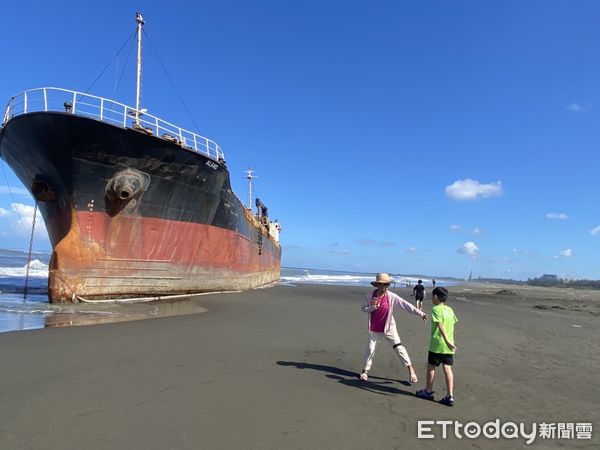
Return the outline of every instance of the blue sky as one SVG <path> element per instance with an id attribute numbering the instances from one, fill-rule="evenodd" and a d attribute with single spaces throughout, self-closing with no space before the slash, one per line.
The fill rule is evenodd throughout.
<path id="1" fill-rule="evenodd" d="M 600 3 L 579 1 L 302 1 L 233 0 L 189 2 L 129 1 L 77 2 L 73 1 L 3 3 L 0 38 L 3 67 L 0 71 L 0 103 L 26 89 L 51 85 L 85 92 L 110 60 L 114 61 L 90 92 L 102 96 L 115 99 L 134 106 L 134 61 L 132 52 L 121 83 L 117 84 L 130 46 L 112 58 L 135 28 L 135 11 L 143 11 L 147 34 L 194 118 L 189 117 L 149 45 L 145 44 L 142 106 L 158 117 L 202 133 L 218 142 L 225 152 L 235 190 L 242 199 L 248 198 L 243 172 L 250 164 L 258 177 L 254 190 L 283 225 L 284 266 L 444 276 L 490 276 L 523 279 L 549 273 L 578 278 L 599 278 L 600 216 L 597 209 L 600 132 Z M 0 247 L 27 249 L 33 201 L 5 164 L 6 178 L 0 173 Z M 36 237 L 34 248 L 50 249 L 42 233 Z"/>

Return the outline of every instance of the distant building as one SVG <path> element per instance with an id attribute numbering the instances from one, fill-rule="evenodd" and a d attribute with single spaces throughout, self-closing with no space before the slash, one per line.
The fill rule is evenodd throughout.
<path id="1" fill-rule="evenodd" d="M 551 281 L 558 281 L 559 279 L 557 275 L 551 274 L 544 274 L 539 278 L 540 280 Z"/>

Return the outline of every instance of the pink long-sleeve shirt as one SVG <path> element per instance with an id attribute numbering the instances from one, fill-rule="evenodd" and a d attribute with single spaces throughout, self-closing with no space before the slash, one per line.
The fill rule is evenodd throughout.
<path id="1" fill-rule="evenodd" d="M 393 314 L 393 309 L 395 305 L 410 313 L 422 317 L 426 316 L 426 314 L 398 295 L 388 290 L 386 294 L 388 298 L 388 303 L 389 307 L 387 317 L 385 323 L 384 333 L 388 333 L 391 328 L 396 326 Z M 376 309 L 371 305 L 372 293 L 365 296 L 361 307 L 362 311 L 369 314 L 369 330 L 371 330 L 371 313 Z"/>

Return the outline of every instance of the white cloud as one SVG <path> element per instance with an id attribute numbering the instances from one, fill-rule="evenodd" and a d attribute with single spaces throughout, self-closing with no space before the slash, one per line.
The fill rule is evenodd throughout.
<path id="1" fill-rule="evenodd" d="M 373 245 L 377 242 L 375 240 L 368 238 L 362 238 L 357 240 L 357 244 L 361 246 L 366 246 Z"/>
<path id="2" fill-rule="evenodd" d="M 565 257 L 569 257 L 573 256 L 573 251 L 570 249 L 566 249 L 559 252 L 559 256 Z"/>
<path id="3" fill-rule="evenodd" d="M 20 217 L 23 224 L 26 228 L 30 230 L 33 224 L 34 206 L 17 203 L 12 204 L 13 211 L 17 213 Z M 38 211 L 36 218 L 36 224 L 37 226 L 37 221 L 41 216 Z"/>
<path id="4" fill-rule="evenodd" d="M 0 217 L 5 217 L 13 221 L 10 227 L 9 234 L 13 236 L 27 236 L 31 234 L 33 223 L 34 206 L 27 205 L 19 203 L 14 203 L 11 205 L 12 211 L 5 210 L 0 207 Z M 39 210 L 37 212 L 35 226 L 35 233 L 36 237 L 47 238 L 47 232 L 43 218 Z"/>
<path id="5" fill-rule="evenodd" d="M 476 259 L 478 256 L 479 251 L 479 247 L 473 242 L 469 241 L 465 243 L 457 250 L 458 253 L 463 254 L 468 256 L 472 259 Z"/>
<path id="6" fill-rule="evenodd" d="M 0 194 L 9 194 L 22 196 L 31 197 L 31 194 L 26 189 L 22 187 L 8 186 L 0 186 Z"/>
<path id="7" fill-rule="evenodd" d="M 347 249 L 340 248 L 336 248 L 330 251 L 332 252 L 330 253 L 342 255 L 346 255 L 350 254 L 350 251 Z"/>
<path id="8" fill-rule="evenodd" d="M 412 246 L 406 249 L 407 254 L 408 253 L 414 254 L 417 250 L 415 246 Z"/>
<path id="9" fill-rule="evenodd" d="M 393 247 L 397 245 L 395 242 L 387 240 L 381 241 L 377 241 L 370 238 L 361 238 L 356 240 L 356 243 L 360 246 L 377 246 L 386 248 Z"/>
<path id="10" fill-rule="evenodd" d="M 444 189 L 447 196 L 454 200 L 461 201 L 467 201 L 476 200 L 484 198 L 501 196 L 503 192 L 501 181 L 485 184 L 480 184 L 478 180 L 466 179 L 464 180 L 458 180 Z"/>
<path id="11" fill-rule="evenodd" d="M 457 231 L 461 229 L 462 227 L 462 225 L 458 224 L 453 224 L 448 228 L 453 231 Z"/>
<path id="12" fill-rule="evenodd" d="M 595 235 L 600 233 L 600 225 L 590 230 L 590 234 L 593 236 L 595 236 Z"/>
<path id="13" fill-rule="evenodd" d="M 306 247 L 295 244 L 288 244 L 290 245 L 285 245 L 284 247 L 286 251 L 313 251 L 310 247 Z"/>
<path id="14" fill-rule="evenodd" d="M 566 214 L 562 213 L 550 213 L 546 214 L 546 216 L 548 219 L 555 220 L 564 220 L 568 219 L 568 216 Z"/>
<path id="15" fill-rule="evenodd" d="M 333 242 L 328 244 L 328 245 L 331 249 L 331 253 L 336 254 L 343 255 L 347 255 L 351 252 L 350 251 L 346 249 L 340 247 L 340 244 L 337 242 Z"/>
<path id="16" fill-rule="evenodd" d="M 472 233 L 476 235 L 480 235 L 482 232 L 480 228 L 477 227 L 472 230 Z"/>
<path id="17" fill-rule="evenodd" d="M 571 102 L 566 108 L 568 110 L 572 112 L 578 113 L 582 113 L 587 112 L 593 109 L 593 103 L 589 102 L 583 105 L 581 105 L 575 102 Z"/>

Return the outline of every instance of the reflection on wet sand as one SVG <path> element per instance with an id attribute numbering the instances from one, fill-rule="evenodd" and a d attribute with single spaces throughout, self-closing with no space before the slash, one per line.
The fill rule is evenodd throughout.
<path id="1" fill-rule="evenodd" d="M 202 313 L 208 310 L 192 299 L 181 299 L 179 300 L 164 300 L 153 302 L 128 304 L 110 303 L 94 304 L 86 303 L 50 306 L 54 311 L 45 318 L 45 327 L 64 327 L 90 325 L 138 320 L 171 316 Z"/>

